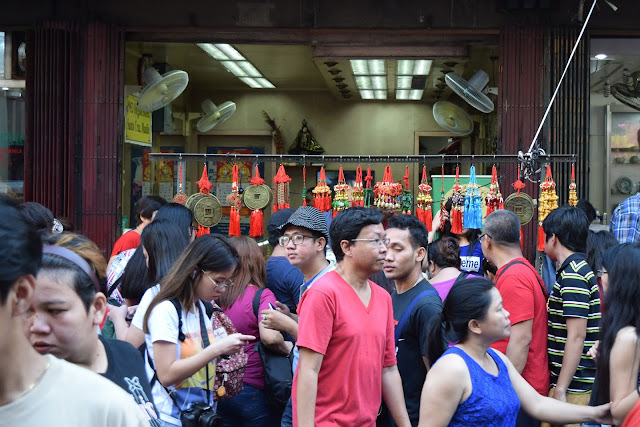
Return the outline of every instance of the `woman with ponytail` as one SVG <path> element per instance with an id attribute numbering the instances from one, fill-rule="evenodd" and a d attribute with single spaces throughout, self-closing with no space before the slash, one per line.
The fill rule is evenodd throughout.
<path id="1" fill-rule="evenodd" d="M 514 426 L 520 406 L 534 418 L 558 424 L 593 421 L 609 424 L 609 404 L 593 407 L 573 405 L 540 395 L 524 380 L 506 356 L 488 347 L 495 341 L 508 337 L 510 328 L 509 313 L 503 308 L 501 295 L 491 282 L 482 278 L 473 278 L 457 282 L 451 289 L 445 301 L 441 319 L 436 319 L 430 327 L 429 338 L 429 360 L 437 360 L 428 372 L 421 398 L 419 426 L 464 426 L 475 425 Z M 458 342 L 455 346 L 447 349 L 447 342 Z"/>

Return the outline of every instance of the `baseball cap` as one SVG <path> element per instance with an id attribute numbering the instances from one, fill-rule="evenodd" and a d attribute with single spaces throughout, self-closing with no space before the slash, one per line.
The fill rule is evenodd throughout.
<path id="1" fill-rule="evenodd" d="M 314 207 L 306 206 L 301 206 L 292 214 L 288 221 L 277 228 L 283 232 L 287 226 L 290 225 L 301 227 L 320 233 L 328 241 L 329 239 L 327 223 L 323 213 Z"/>
<path id="2" fill-rule="evenodd" d="M 295 211 L 294 209 L 288 208 L 283 208 L 285 209 L 280 209 L 271 215 L 267 225 L 267 230 L 270 234 L 275 232 L 278 228 L 288 220 Z"/>

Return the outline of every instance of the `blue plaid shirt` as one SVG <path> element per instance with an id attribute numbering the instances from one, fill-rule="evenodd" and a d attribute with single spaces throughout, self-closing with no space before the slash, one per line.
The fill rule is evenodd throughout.
<path id="1" fill-rule="evenodd" d="M 615 236 L 620 243 L 635 242 L 640 242 L 640 192 L 635 195 L 628 198 L 618 205 L 611 218 L 610 226 L 610 230 Z"/>

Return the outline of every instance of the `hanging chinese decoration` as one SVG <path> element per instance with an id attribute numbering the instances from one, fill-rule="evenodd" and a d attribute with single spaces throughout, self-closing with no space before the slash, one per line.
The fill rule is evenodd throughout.
<path id="1" fill-rule="evenodd" d="M 464 198 L 464 228 L 471 229 L 482 229 L 482 214 L 481 199 L 478 187 L 475 167 L 473 164 L 470 168 L 470 177 L 468 186 Z"/>
<path id="2" fill-rule="evenodd" d="M 413 196 L 410 190 L 409 185 L 409 166 L 406 166 L 405 173 L 403 178 L 404 184 L 404 188 L 402 192 L 401 198 L 401 202 L 402 214 L 411 215 L 413 207 Z"/>
<path id="3" fill-rule="evenodd" d="M 569 185 L 569 195 L 568 204 L 573 207 L 577 206 L 578 202 L 577 193 L 577 186 L 575 180 L 575 164 L 572 164 L 571 173 L 571 182 Z"/>
<path id="4" fill-rule="evenodd" d="M 227 202 L 230 206 L 230 219 L 228 236 L 241 236 L 240 225 L 240 211 L 242 204 L 242 200 L 238 192 L 238 186 L 239 176 L 238 165 L 234 164 L 232 168 L 232 186 L 231 193 L 226 198 Z"/>
<path id="5" fill-rule="evenodd" d="M 400 209 L 399 199 L 402 194 L 402 185 L 394 182 L 392 174 L 391 168 L 388 164 L 385 168 L 384 176 L 382 181 L 375 184 L 374 191 L 374 197 L 375 195 L 374 203 L 378 208 L 382 209 L 395 210 Z"/>
<path id="6" fill-rule="evenodd" d="M 351 205 L 352 207 L 359 206 L 361 207 L 364 206 L 364 195 L 363 178 L 363 174 L 362 167 L 358 166 L 356 170 L 356 176 L 354 184 L 352 191 L 352 198 Z"/>
<path id="7" fill-rule="evenodd" d="M 523 227 L 533 219 L 534 215 L 534 206 L 531 197 L 526 193 L 520 191 L 525 188 L 525 184 L 521 179 L 521 174 L 519 166 L 518 168 L 518 178 L 512 185 L 516 192 L 509 195 L 504 202 L 503 208 L 512 212 L 517 216 L 521 224 L 520 231 L 520 244 L 521 250 L 524 246 Z"/>
<path id="8" fill-rule="evenodd" d="M 201 179 L 197 182 L 200 192 L 190 196 L 184 205 L 193 212 L 194 218 L 199 225 L 196 234 L 197 237 L 210 233 L 209 228 L 218 224 L 222 217 L 222 208 L 220 203 L 216 196 L 210 194 L 210 190 L 213 185 L 208 179 L 207 166 L 205 163 Z"/>
<path id="9" fill-rule="evenodd" d="M 453 186 L 452 203 L 452 207 L 450 215 L 451 225 L 451 232 L 455 234 L 462 234 L 463 214 L 462 210 L 464 206 L 464 197 L 461 193 L 461 188 L 459 180 L 459 166 L 456 166 L 456 174 Z"/>
<path id="10" fill-rule="evenodd" d="M 276 175 L 275 175 L 273 179 L 275 186 L 275 192 L 273 210 L 274 214 L 277 210 L 291 207 L 290 206 L 289 199 L 289 183 L 292 179 L 287 175 L 283 165 L 281 164 Z"/>
<path id="11" fill-rule="evenodd" d="M 314 197 L 314 207 L 322 212 L 326 212 L 331 210 L 331 190 L 327 184 L 326 179 L 326 175 L 324 167 L 321 167 L 318 180 L 316 187 L 312 190 Z"/>
<path id="12" fill-rule="evenodd" d="M 306 165 L 303 165 L 302 176 L 303 174 L 303 185 L 301 193 L 302 202 L 302 206 L 307 206 L 306 198 L 307 194 L 306 179 Z"/>
<path id="13" fill-rule="evenodd" d="M 440 222 L 440 231 L 444 231 L 444 225 L 445 221 L 444 214 L 445 203 L 444 198 L 445 198 L 444 185 L 444 164 L 443 162 L 441 169 L 441 185 L 440 206 L 439 216 Z"/>
<path id="14" fill-rule="evenodd" d="M 373 177 L 370 165 L 367 169 L 367 174 L 364 179 L 366 183 L 364 191 L 364 196 L 363 207 L 371 207 L 374 202 L 374 194 L 372 186 Z"/>
<path id="15" fill-rule="evenodd" d="M 254 175 L 250 180 L 250 184 L 246 189 L 243 195 L 244 204 L 251 210 L 249 235 L 252 237 L 261 237 L 264 233 L 264 218 L 262 209 L 266 208 L 270 201 L 272 190 L 265 184 L 265 180 L 260 175 L 258 167 L 256 164 Z"/>
<path id="16" fill-rule="evenodd" d="M 331 205 L 332 207 L 332 217 L 335 217 L 339 212 L 344 210 L 349 207 L 348 193 L 349 187 L 345 180 L 343 168 L 344 167 L 340 166 L 339 171 L 337 183 L 334 187 L 334 197 Z"/>
<path id="17" fill-rule="evenodd" d="M 178 183 L 178 191 L 176 195 L 174 196 L 173 201 L 178 204 L 185 205 L 187 200 L 187 196 L 183 191 L 183 162 L 179 162 Z"/>
<path id="18" fill-rule="evenodd" d="M 419 191 L 416 200 L 417 204 L 416 209 L 416 215 L 421 222 L 426 226 L 428 231 L 431 231 L 433 218 L 432 215 L 432 202 L 433 202 L 431 194 L 432 187 L 428 183 L 426 168 L 426 166 L 423 166 L 421 182 L 418 187 Z"/>
<path id="19" fill-rule="evenodd" d="M 558 207 L 558 197 L 556 193 L 556 185 L 552 177 L 550 165 L 547 165 L 546 170 L 546 175 L 544 181 L 540 184 L 541 192 L 538 203 L 539 226 L 538 235 L 538 251 L 544 251 L 545 240 L 546 240 L 542 225 L 544 220 L 550 212 Z"/>
<path id="20" fill-rule="evenodd" d="M 491 181 L 488 194 L 485 200 L 486 202 L 486 215 L 489 215 L 496 210 L 504 209 L 504 203 L 502 195 L 500 191 L 499 185 L 497 177 L 497 170 L 496 165 L 493 165 L 492 170 L 492 174 Z"/>

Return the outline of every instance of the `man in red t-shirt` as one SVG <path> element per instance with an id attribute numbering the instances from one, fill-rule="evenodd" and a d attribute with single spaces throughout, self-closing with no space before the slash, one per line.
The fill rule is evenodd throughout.
<path id="1" fill-rule="evenodd" d="M 292 391 L 294 426 L 374 426 L 382 398 L 398 426 L 407 427 L 411 425 L 406 410 L 400 376 L 396 365 L 393 308 L 389 293 L 367 279 L 383 267 L 389 241 L 381 224 L 382 216 L 376 209 L 354 207 L 339 213 L 332 221 L 330 229 L 331 246 L 338 264 L 335 270 L 327 273 L 320 278 L 304 293 L 298 306 L 299 320 L 298 334 L 299 360 Z"/>
<path id="2" fill-rule="evenodd" d="M 507 210 L 499 210 L 492 213 L 486 218 L 481 238 L 482 250 L 486 258 L 498 267 L 496 275 L 496 287 L 500 292 L 503 299 L 503 307 L 510 313 L 511 325 L 510 337 L 496 342 L 491 346 L 506 355 L 529 384 L 541 395 L 546 396 L 549 390 L 549 378 L 547 344 L 547 318 L 546 301 L 547 297 L 543 282 L 536 270 L 523 256 L 520 247 L 520 221 L 515 214 Z M 516 423 L 516 427 L 539 425 L 539 421 L 533 419 L 521 410 Z"/>

